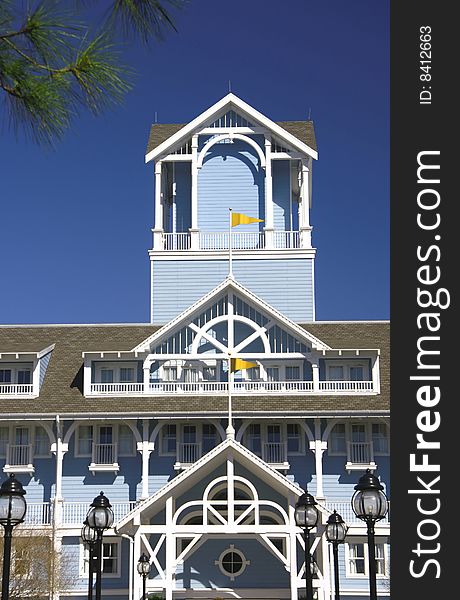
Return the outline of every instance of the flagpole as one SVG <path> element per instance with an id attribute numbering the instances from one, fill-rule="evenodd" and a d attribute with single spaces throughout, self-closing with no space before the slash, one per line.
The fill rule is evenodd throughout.
<path id="1" fill-rule="evenodd" d="M 233 278 L 232 265 L 232 208 L 229 208 L 229 270 L 228 277 Z"/>
<path id="2" fill-rule="evenodd" d="M 228 360 L 228 425 L 226 430 L 226 434 L 227 438 L 234 439 L 235 435 L 235 430 L 232 423 L 232 402 L 233 380 L 233 374 L 231 362 L 231 358 L 229 355 Z"/>

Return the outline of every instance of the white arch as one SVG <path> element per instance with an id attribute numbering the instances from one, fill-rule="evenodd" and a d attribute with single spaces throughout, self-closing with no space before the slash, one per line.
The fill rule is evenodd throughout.
<path id="1" fill-rule="evenodd" d="M 271 352 L 269 340 L 265 331 L 265 327 L 260 325 L 248 318 L 240 315 L 233 315 L 232 319 L 246 324 L 254 330 L 254 331 L 259 333 L 259 336 L 262 340 L 265 353 L 270 354 Z M 230 319 L 228 315 L 221 315 L 210 320 L 202 327 L 196 331 L 196 335 L 192 343 L 191 354 L 198 354 L 198 344 L 203 334 L 215 325 L 221 322 L 229 322 Z"/>
<path id="2" fill-rule="evenodd" d="M 214 145 L 224 140 L 228 139 L 232 141 L 234 139 L 239 139 L 247 143 L 255 149 L 260 159 L 261 167 L 265 169 L 266 165 L 266 161 L 265 156 L 260 146 L 251 138 L 242 134 L 234 133 L 227 134 L 218 135 L 208 140 L 198 155 L 197 168 L 201 168 L 203 164 L 204 157 L 207 151 Z"/>

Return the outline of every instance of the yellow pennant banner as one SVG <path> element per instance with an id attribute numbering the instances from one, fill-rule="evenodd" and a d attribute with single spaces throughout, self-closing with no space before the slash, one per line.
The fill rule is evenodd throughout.
<path id="1" fill-rule="evenodd" d="M 241 213 L 233 213 L 232 211 L 231 220 L 231 226 L 233 227 L 244 224 L 248 224 L 256 222 L 263 222 L 263 220 L 261 219 L 251 217 Z"/>
<path id="2" fill-rule="evenodd" d="M 231 372 L 239 371 L 240 370 L 244 369 L 248 369 L 259 366 L 258 365 L 257 363 L 256 363 L 243 360 L 242 359 L 232 358 L 231 361 Z"/>

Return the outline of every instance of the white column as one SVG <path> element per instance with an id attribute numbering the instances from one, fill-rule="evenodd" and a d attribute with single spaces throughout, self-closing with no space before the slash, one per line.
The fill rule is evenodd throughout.
<path id="1" fill-rule="evenodd" d="M 92 372 L 91 367 L 91 363 L 90 359 L 86 358 L 85 358 L 84 362 L 83 375 L 83 392 L 85 396 L 89 395 L 91 391 L 91 376 Z"/>
<path id="2" fill-rule="evenodd" d="M 153 231 L 153 247 L 155 250 L 162 249 L 163 219 L 163 204 L 162 181 L 162 161 L 158 161 L 155 165 L 155 225 Z"/>
<path id="3" fill-rule="evenodd" d="M 165 542 L 166 546 L 165 577 L 165 600 L 173 600 L 174 573 L 175 551 L 175 538 L 172 531 L 173 511 L 173 498 L 169 497 L 166 501 L 166 538 Z"/>
<path id="4" fill-rule="evenodd" d="M 313 390 L 315 392 L 319 392 L 319 366 L 317 362 L 311 362 L 312 370 Z"/>
<path id="5" fill-rule="evenodd" d="M 380 367 L 379 369 L 380 358 L 381 357 L 377 356 L 374 361 L 372 367 L 371 375 L 373 384 L 373 391 L 379 393 L 380 393 Z"/>
<path id="6" fill-rule="evenodd" d="M 310 443 L 310 449 L 314 453 L 315 457 L 316 485 L 316 498 L 322 500 L 324 499 L 323 479 L 323 470 L 322 459 L 323 453 L 327 448 L 327 442 L 322 442 L 321 437 L 320 418 L 315 418 L 315 440 Z"/>
<path id="7" fill-rule="evenodd" d="M 154 443 L 149 441 L 149 427 L 147 419 L 143 419 L 143 441 L 137 444 L 137 448 L 141 455 L 142 461 L 142 468 L 141 483 L 142 485 L 141 500 L 148 498 L 149 494 L 149 458 L 151 453 L 154 449 Z"/>
<path id="8" fill-rule="evenodd" d="M 302 248 L 311 248 L 311 229 L 309 218 L 310 191 L 310 185 L 309 181 L 310 175 L 310 171 L 306 160 L 301 160 L 301 175 L 300 198 L 300 210 L 299 219 L 301 243 L 300 244 Z"/>
<path id="9" fill-rule="evenodd" d="M 265 236 L 265 248 L 274 248 L 273 233 L 274 229 L 273 208 L 273 189 L 272 172 L 271 149 L 271 138 L 265 136 L 265 157 L 266 161 L 265 174 L 265 224 L 264 228 Z"/>
<path id="10" fill-rule="evenodd" d="M 53 517 L 54 527 L 58 527 L 62 522 L 62 508 L 63 498 L 62 491 L 63 461 L 64 455 L 68 450 L 68 444 L 62 442 L 59 422 L 57 419 L 57 441 L 51 445 L 51 451 L 56 457 L 55 486 L 54 509 L 54 513 Z"/>
<path id="11" fill-rule="evenodd" d="M 228 513 L 228 524 L 229 528 L 234 528 L 235 512 L 235 507 L 234 484 L 234 468 L 233 455 L 230 449 L 227 452 L 227 491 Z"/>
<path id="12" fill-rule="evenodd" d="M 191 169 L 191 226 L 190 230 L 191 242 L 191 249 L 194 250 L 199 249 L 198 211 L 198 135 L 196 134 L 192 136 L 191 147 L 192 152 Z"/>
<path id="13" fill-rule="evenodd" d="M 133 552 L 133 568 L 136 574 L 137 574 L 137 561 L 141 554 L 141 537 L 140 539 L 141 531 L 139 527 L 136 532 L 134 537 Z M 132 590 L 134 599 L 141 598 L 142 594 L 142 585 L 141 578 L 139 575 L 133 575 L 133 585 Z"/>
<path id="14" fill-rule="evenodd" d="M 151 363 L 146 361 L 144 361 L 143 368 L 143 389 L 144 393 L 148 393 L 149 391 L 150 379 L 150 369 Z"/>
<path id="15" fill-rule="evenodd" d="M 289 535 L 289 558 L 290 580 L 290 600 L 298 600 L 297 573 L 297 543 L 296 532 L 294 528 L 295 524 L 295 501 L 291 496 L 290 500 L 289 511 L 289 523 L 291 529 Z"/>

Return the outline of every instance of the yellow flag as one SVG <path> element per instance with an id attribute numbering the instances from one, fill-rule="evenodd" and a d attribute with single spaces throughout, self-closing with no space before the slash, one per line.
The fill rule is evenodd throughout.
<path id="1" fill-rule="evenodd" d="M 240 370 L 244 369 L 248 369 L 259 366 L 258 365 L 257 363 L 256 363 L 243 360 L 242 359 L 232 358 L 231 361 L 231 372 L 239 371 Z"/>
<path id="2" fill-rule="evenodd" d="M 256 222 L 263 222 L 263 220 L 261 219 L 251 217 L 241 213 L 233 213 L 232 211 L 232 221 L 231 226 L 233 227 L 244 224 L 248 224 Z"/>

